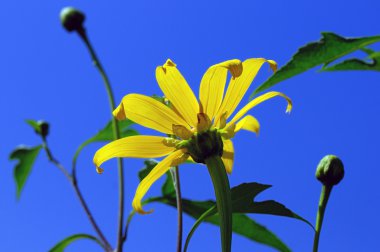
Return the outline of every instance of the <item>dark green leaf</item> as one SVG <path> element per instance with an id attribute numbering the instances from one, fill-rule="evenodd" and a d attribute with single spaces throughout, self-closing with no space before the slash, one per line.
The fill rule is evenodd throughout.
<path id="1" fill-rule="evenodd" d="M 29 176 L 33 166 L 35 160 L 38 155 L 40 150 L 42 146 L 31 147 L 21 146 L 15 149 L 10 155 L 10 159 L 13 160 L 18 160 L 18 162 L 15 167 L 14 170 L 14 178 L 16 183 L 17 189 L 17 198 L 19 198 L 22 190 L 28 177 Z"/>
<path id="2" fill-rule="evenodd" d="M 357 59 L 356 58 L 345 60 L 339 63 L 335 64 L 331 66 L 327 64 L 323 65 L 322 71 L 332 71 L 353 70 L 367 70 L 380 71 L 380 52 L 375 52 L 367 48 L 363 48 L 362 50 L 366 52 L 368 54 L 368 58 L 367 60 Z"/>
<path id="3" fill-rule="evenodd" d="M 314 229 L 313 225 L 305 219 L 296 214 L 287 208 L 283 205 L 277 202 L 272 200 L 260 202 L 255 202 L 254 199 L 258 194 L 267 189 L 271 187 L 270 185 L 265 185 L 257 183 L 243 183 L 231 189 L 232 200 L 233 208 L 233 213 L 248 213 L 267 214 L 280 216 L 294 218 L 303 221 L 309 225 Z"/>
<path id="4" fill-rule="evenodd" d="M 253 200 L 254 197 L 261 192 L 270 187 L 269 185 L 264 185 L 256 183 L 250 183 L 238 186 L 231 189 L 231 193 L 233 204 L 233 231 L 236 233 L 246 237 L 251 240 L 270 246 L 282 252 L 290 252 L 289 248 L 274 234 L 263 226 L 257 223 L 246 215 L 242 214 L 238 207 L 234 207 L 234 203 L 239 206 L 244 202 L 249 200 L 249 206 Z M 210 200 L 206 201 L 195 201 L 187 199 L 182 199 L 182 204 L 183 212 L 191 216 L 196 219 L 199 219 L 208 209 L 211 214 L 206 216 L 199 221 L 198 225 L 203 221 L 217 225 L 219 225 L 219 217 L 217 214 L 215 201 Z M 302 220 L 309 224 L 308 222 L 291 211 L 282 205 L 274 201 L 265 201 L 263 202 L 255 202 L 255 209 L 245 209 L 251 213 L 263 213 L 290 217 Z M 172 178 L 170 173 L 168 171 L 166 179 L 162 188 L 163 197 L 150 198 L 144 201 L 143 205 L 153 202 L 158 202 L 166 204 L 176 208 L 176 201 Z M 154 160 L 146 160 L 144 169 L 138 173 L 141 181 L 154 167 L 159 162 Z"/>
<path id="5" fill-rule="evenodd" d="M 263 226 L 257 223 L 246 215 L 242 214 L 233 214 L 233 222 L 232 231 L 245 237 L 251 240 L 274 248 L 282 252 L 289 252 L 290 250 L 277 236 Z M 215 201 L 195 201 L 184 199 L 182 201 L 183 212 L 187 214 L 196 219 L 200 218 L 203 214 L 211 208 L 215 207 Z M 158 198 L 153 201 L 164 203 L 173 207 L 176 207 L 176 198 Z M 219 225 L 219 216 L 214 214 L 202 220 L 215 225 Z M 191 241 L 189 237 L 187 242 Z M 194 228 L 193 232 L 196 230 Z"/>
<path id="6" fill-rule="evenodd" d="M 148 159 L 144 161 L 144 165 L 145 165 L 138 173 L 139 180 L 142 181 L 151 171 L 158 163 L 156 160 L 152 159 Z"/>
<path id="7" fill-rule="evenodd" d="M 94 136 L 87 140 L 79 146 L 75 153 L 73 160 L 75 162 L 80 153 L 83 149 L 83 148 L 92 143 L 97 142 L 103 142 L 110 141 L 114 140 L 112 124 L 111 120 L 107 125 Z M 135 130 L 130 128 L 130 127 L 133 123 L 133 122 L 127 119 L 126 120 L 120 121 L 119 122 L 119 126 L 121 134 L 121 137 L 125 137 L 129 136 L 138 135 L 138 132 Z"/>
<path id="8" fill-rule="evenodd" d="M 51 249 L 50 248 L 49 252 L 63 252 L 66 248 L 69 245 L 73 242 L 80 239 L 89 239 L 97 243 L 104 248 L 101 242 L 95 237 L 91 235 L 83 234 L 76 234 L 66 238 L 57 244 Z"/>
<path id="9" fill-rule="evenodd" d="M 244 183 L 240 185 L 231 189 L 232 205 L 233 209 L 233 213 L 257 213 L 274 215 L 294 218 L 305 222 L 313 228 L 312 224 L 298 215 L 294 213 L 283 205 L 274 201 L 254 202 L 254 198 L 260 193 L 265 190 L 272 186 L 255 183 Z M 196 229 L 201 223 L 203 221 L 217 214 L 217 209 L 214 205 L 206 211 L 201 215 L 193 226 L 186 240 L 185 247 L 186 248 L 192 236 Z"/>
<path id="10" fill-rule="evenodd" d="M 282 81 L 304 72 L 319 65 L 328 64 L 342 57 L 373 43 L 380 41 L 380 36 L 376 36 L 357 38 L 345 38 L 333 33 L 322 33 L 322 37 L 320 41 L 310 43 L 300 48 L 298 51 L 286 65 L 281 68 L 273 75 L 253 92 L 252 96 L 269 88 Z M 354 66 L 358 68 L 358 65 Z M 375 70 L 373 67 L 371 70 Z"/>

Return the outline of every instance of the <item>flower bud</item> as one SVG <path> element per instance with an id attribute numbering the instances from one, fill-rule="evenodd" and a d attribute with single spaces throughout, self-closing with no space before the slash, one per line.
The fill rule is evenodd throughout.
<path id="1" fill-rule="evenodd" d="M 320 162 L 317 168 L 316 173 L 316 178 L 322 183 L 326 186 L 333 186 L 337 184 L 343 179 L 344 175 L 344 166 L 341 160 L 337 157 L 333 155 L 326 155 Z"/>
<path id="2" fill-rule="evenodd" d="M 46 122 L 41 120 L 37 122 L 39 126 L 39 130 L 38 135 L 39 133 L 42 137 L 46 137 L 49 133 L 49 124 Z"/>
<path id="3" fill-rule="evenodd" d="M 72 7 L 66 7 L 61 10 L 60 17 L 61 22 L 65 29 L 70 32 L 75 31 L 82 30 L 83 26 L 82 25 L 85 19 L 85 15 L 83 13 L 76 9 Z"/>

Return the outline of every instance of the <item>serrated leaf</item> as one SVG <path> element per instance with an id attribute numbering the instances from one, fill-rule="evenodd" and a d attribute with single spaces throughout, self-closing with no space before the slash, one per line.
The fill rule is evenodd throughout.
<path id="1" fill-rule="evenodd" d="M 364 60 L 355 58 L 351 59 L 348 59 L 336 64 L 332 65 L 325 64 L 322 69 L 322 71 L 337 71 L 358 70 L 365 70 L 380 71 L 380 52 L 375 52 L 367 48 L 363 48 L 363 52 L 364 50 L 368 55 L 368 61 Z"/>
<path id="2" fill-rule="evenodd" d="M 231 193 L 233 213 L 254 213 L 267 214 L 288 217 L 297 219 L 303 221 L 309 225 L 314 229 L 312 224 L 303 218 L 293 212 L 281 204 L 272 200 L 268 201 L 258 202 L 254 202 L 254 198 L 260 193 L 265 190 L 271 187 L 270 185 L 265 185 L 257 183 L 244 183 L 240 185 L 231 189 Z M 217 213 L 217 209 L 215 204 L 202 214 L 197 220 L 190 231 L 186 240 L 185 247 L 187 247 L 193 234 L 200 224 L 212 216 L 215 216 Z"/>
<path id="3" fill-rule="evenodd" d="M 11 153 L 9 158 L 12 160 L 18 160 L 18 162 L 15 167 L 14 170 L 14 178 L 16 183 L 17 189 L 17 193 L 16 191 L 17 198 L 19 198 L 21 194 L 21 192 L 31 172 L 34 163 L 37 156 L 38 156 L 39 152 L 42 147 L 40 144 L 39 146 L 33 147 L 22 146 L 18 147 Z"/>
<path id="4" fill-rule="evenodd" d="M 68 245 L 69 245 L 73 242 L 80 239 L 88 239 L 93 241 L 97 243 L 104 248 L 101 242 L 95 237 L 91 235 L 83 234 L 76 234 L 71 236 L 70 236 L 61 241 L 57 244 L 51 249 L 50 248 L 49 252 L 64 252 L 64 251 Z"/>
<path id="5" fill-rule="evenodd" d="M 289 252 L 290 250 L 275 234 L 263 226 L 259 224 L 245 214 L 233 214 L 233 222 L 232 231 L 237 234 L 239 234 L 251 240 L 274 248 L 282 252 Z M 186 199 L 182 199 L 182 204 L 183 212 L 189 215 L 195 219 L 199 218 L 207 211 L 211 208 L 215 207 L 216 202 L 211 200 L 205 201 L 194 201 Z M 171 206 L 176 208 L 176 200 L 173 196 L 173 198 L 165 197 L 167 198 L 158 198 L 153 201 L 160 202 Z M 215 214 L 201 220 L 215 225 L 219 225 L 219 216 Z M 194 229 L 192 233 L 196 230 Z"/>
<path id="6" fill-rule="evenodd" d="M 233 232 L 241 235 L 249 239 L 274 248 L 282 252 L 288 252 L 291 250 L 272 232 L 256 222 L 246 215 L 242 213 L 241 205 L 249 201 L 248 206 L 252 206 L 251 203 L 254 203 L 254 207 L 244 207 L 243 209 L 250 213 L 256 213 L 269 214 L 294 218 L 305 222 L 312 226 L 310 223 L 281 204 L 274 201 L 253 202 L 253 199 L 261 192 L 271 187 L 270 185 L 265 185 L 257 183 L 245 183 L 231 189 L 231 193 L 233 204 Z M 203 221 L 217 225 L 219 225 L 219 216 L 217 215 L 216 202 L 211 200 L 205 201 L 195 201 L 183 198 L 182 205 L 183 212 L 198 220 L 203 214 L 208 213 L 195 225 L 199 225 Z M 143 204 L 155 202 L 163 203 L 176 208 L 177 206 L 175 195 L 175 190 L 173 186 L 173 181 L 170 173 L 168 172 L 164 183 L 162 187 L 162 197 L 147 198 Z M 151 159 L 144 162 L 145 168 L 138 173 L 141 181 L 154 167 L 159 162 Z M 191 234 L 195 231 L 195 227 Z"/>
<path id="7" fill-rule="evenodd" d="M 74 162 L 75 162 L 81 151 L 88 145 L 92 143 L 99 142 L 103 142 L 110 141 L 114 140 L 112 124 L 112 121 L 109 121 L 106 126 L 102 129 L 95 135 L 84 142 L 77 149 L 73 158 Z M 130 128 L 131 125 L 134 124 L 131 120 L 127 119 L 126 120 L 120 121 L 119 120 L 119 125 L 121 136 L 121 137 L 125 137 L 129 136 L 138 135 L 138 132 L 135 130 Z"/>
<path id="8" fill-rule="evenodd" d="M 282 81 L 304 72 L 319 65 L 328 64 L 342 57 L 376 42 L 380 41 L 380 36 L 376 36 L 357 38 L 345 38 L 333 33 L 326 32 L 322 33 L 322 37 L 320 41 L 310 43 L 300 48 L 288 63 L 282 67 L 266 81 L 256 89 L 250 97 L 269 88 Z"/>

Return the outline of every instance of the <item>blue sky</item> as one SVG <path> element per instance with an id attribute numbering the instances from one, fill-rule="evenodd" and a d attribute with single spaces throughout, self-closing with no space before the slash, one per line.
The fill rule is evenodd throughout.
<path id="1" fill-rule="evenodd" d="M 380 3 L 376 1 L 322 1 L 316 2 L 300 1 L 94 1 L 8 1 L 3 3 L 3 11 L 0 20 L 2 35 L 0 42 L 0 66 L 2 78 L 0 97 L 2 142 L 0 153 L 0 210 L 1 236 L 0 251 L 46 251 L 63 238 L 76 233 L 94 233 L 69 184 L 58 170 L 48 163 L 45 155 L 40 155 L 18 202 L 12 172 L 15 163 L 8 160 L 9 153 L 19 144 L 37 145 L 40 141 L 23 119 L 44 119 L 51 123 L 50 145 L 56 157 L 68 167 L 76 147 L 102 127 L 110 118 L 106 94 L 101 79 L 92 65 L 87 52 L 78 37 L 63 30 L 59 22 L 59 10 L 65 6 L 76 6 L 87 14 L 86 26 L 91 39 L 111 79 L 117 102 L 127 93 L 161 94 L 155 79 L 155 67 L 172 58 L 197 94 L 202 73 L 210 66 L 226 59 L 260 57 L 276 60 L 281 67 L 301 45 L 320 38 L 320 31 L 331 31 L 344 36 L 367 36 L 380 34 L 376 25 Z M 314 176 L 316 165 L 323 156 L 330 153 L 340 156 L 346 167 L 346 177 L 333 192 L 328 206 L 319 251 L 376 251 L 380 205 L 376 200 L 380 195 L 377 185 L 380 174 L 378 167 L 379 120 L 380 106 L 378 102 L 380 76 L 378 72 L 342 72 L 318 73 L 314 69 L 275 86 L 272 90 L 283 92 L 292 98 L 295 107 L 290 115 L 285 114 L 285 102 L 280 99 L 270 100 L 251 111 L 261 121 L 261 132 L 259 137 L 244 131 L 235 137 L 236 162 L 230 181 L 232 186 L 245 182 L 258 182 L 274 186 L 259 196 L 259 200 L 273 199 L 283 203 L 294 211 L 314 223 L 320 188 Z M 79 158 L 78 177 L 81 188 L 102 229 L 113 244 L 116 239 L 117 193 L 117 174 L 116 163 L 111 161 L 105 165 L 106 171 L 102 176 L 97 175 L 91 157 L 100 145 L 89 146 Z M 155 203 L 153 215 L 138 216 L 133 220 L 125 251 L 174 251 L 176 232 L 176 210 Z M 253 218 L 273 231 L 295 252 L 311 251 L 313 232 L 307 225 L 295 220 L 277 217 L 252 215 Z M 210 179 L 204 166 L 182 166 L 181 173 L 183 197 L 202 200 L 214 197 Z M 218 228 L 204 223 L 194 236 L 189 251 L 218 251 L 220 246 Z M 126 207 L 128 213 L 138 180 L 136 174 L 143 164 L 143 160 L 127 159 L 126 164 Z M 236 235 L 233 238 L 233 251 L 275 251 Z M 68 247 L 67 251 L 102 251 L 90 241 L 80 241 Z M 265 66 L 254 81 L 250 91 L 271 75 Z M 159 193 L 162 180 L 153 186 L 147 195 L 154 196 Z M 184 234 L 188 232 L 194 220 L 186 216 Z M 153 132 L 137 127 L 143 134 Z"/>

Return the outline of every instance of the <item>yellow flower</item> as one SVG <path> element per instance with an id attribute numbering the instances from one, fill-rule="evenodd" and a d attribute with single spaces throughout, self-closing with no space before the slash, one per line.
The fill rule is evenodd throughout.
<path id="1" fill-rule="evenodd" d="M 227 120 L 234 112 L 262 65 L 267 62 L 275 72 L 277 64 L 273 61 L 260 58 L 252 58 L 242 62 L 236 59 L 227 61 L 211 66 L 204 75 L 201 81 L 199 95 L 199 103 L 191 89 L 173 62 L 169 60 L 162 66 L 156 68 L 156 78 L 160 87 L 170 104 L 168 106 L 151 97 L 138 94 L 130 94 L 125 96 L 120 105 L 114 110 L 114 116 L 120 120 L 127 118 L 141 125 L 166 134 L 171 137 L 147 136 L 131 136 L 111 142 L 97 151 L 94 157 L 94 162 L 100 174 L 103 170 L 99 166 L 104 162 L 112 158 L 119 157 L 146 158 L 156 158 L 166 156 L 141 182 L 137 189 L 132 205 L 135 210 L 140 213 L 147 213 L 142 209 L 141 200 L 153 183 L 168 171 L 170 167 L 178 165 L 191 158 L 197 162 L 203 162 L 209 155 L 217 155 L 221 156 L 227 172 L 231 174 L 234 160 L 234 149 L 231 139 L 238 131 L 242 129 L 258 133 L 260 128 L 259 123 L 252 115 L 245 115 L 250 109 L 266 100 L 278 96 L 284 97 L 287 101 L 287 107 L 286 112 L 290 112 L 292 105 L 290 98 L 280 92 L 268 92 L 252 100 L 236 113 L 227 124 Z M 226 93 L 224 93 L 229 70 L 231 77 Z"/>

